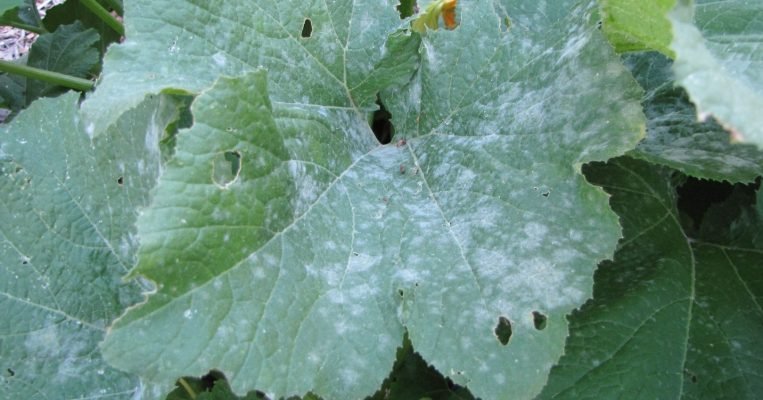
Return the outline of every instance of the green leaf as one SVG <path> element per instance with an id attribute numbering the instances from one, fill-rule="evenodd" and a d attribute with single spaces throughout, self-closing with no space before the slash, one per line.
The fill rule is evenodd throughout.
<path id="1" fill-rule="evenodd" d="M 469 391 L 462 387 L 454 385 L 451 381 L 447 380 L 436 370 L 425 362 L 419 354 L 415 353 L 407 337 L 402 347 L 398 349 L 396 362 L 390 375 L 384 382 L 380 390 L 367 400 L 387 400 L 391 399 L 402 400 L 419 400 L 423 399 L 440 400 L 475 400 Z"/>
<path id="2" fill-rule="evenodd" d="M 596 274 L 594 299 L 571 317 L 571 333 L 564 356 L 553 370 L 541 397 L 566 399 L 630 397 L 647 398 L 717 398 L 756 399 L 763 388 L 760 372 L 763 365 L 759 355 L 763 352 L 763 312 L 760 301 L 763 291 L 762 268 L 763 241 L 753 242 L 751 234 L 759 235 L 763 226 L 759 211 L 738 212 L 722 219 L 706 220 L 710 232 L 727 232 L 724 240 L 715 242 L 688 238 L 679 221 L 674 190 L 675 178 L 667 168 L 656 168 L 646 162 L 624 158 L 589 169 L 587 176 L 612 194 L 611 204 L 623 222 L 624 237 L 612 262 L 603 262 Z M 755 227 L 747 230 L 737 229 L 739 224 Z"/>
<path id="3" fill-rule="evenodd" d="M 677 54 L 674 69 L 677 82 L 686 89 L 693 103 L 697 106 L 699 118 L 703 120 L 712 115 L 731 133 L 734 140 L 752 143 L 763 148 L 763 95 L 763 53 L 759 50 L 763 42 L 763 1 L 732 0 L 720 2 L 707 0 L 698 0 L 695 5 L 691 0 L 680 0 L 670 16 L 674 37 L 670 48 Z"/>
<path id="4" fill-rule="evenodd" d="M 147 204 L 149 188 L 154 184 L 159 171 L 158 135 L 177 111 L 169 104 L 163 105 L 161 98 L 149 99 L 123 117 L 101 137 L 91 140 L 78 125 L 77 107 L 78 95 L 73 93 L 54 99 L 40 99 L 3 129 L 0 153 L 0 191 L 2 198 L 0 209 L 0 309 L 0 363 L 3 369 L 0 383 L 4 397 L 10 399 L 101 398 L 130 399 L 136 390 L 138 379 L 106 364 L 97 347 L 111 321 L 140 298 L 139 284 L 123 284 L 120 278 L 133 263 L 137 245 L 134 226 L 137 208 Z"/>
<path id="5" fill-rule="evenodd" d="M 119 41 L 120 37 L 116 32 L 99 18 L 79 1 L 66 1 L 47 11 L 44 19 L 43 24 L 48 31 L 54 31 L 63 25 L 68 25 L 77 22 L 82 23 L 85 27 L 94 29 L 98 34 L 99 41 L 97 47 L 101 55 L 105 54 L 107 47 L 111 44 Z M 107 6 L 108 2 L 102 0 L 99 2 Z"/>
<path id="6" fill-rule="evenodd" d="M 71 25 L 60 26 L 55 32 L 41 35 L 37 39 L 30 49 L 27 61 L 28 66 L 88 79 L 99 62 L 98 50 L 93 46 L 98 42 L 98 34 L 92 29 L 86 29 L 79 21 Z M 0 77 L 0 94 L 8 107 L 15 111 L 22 109 L 38 98 L 52 96 L 66 92 L 66 88 L 33 79 L 22 78 L 6 74 Z"/>
<path id="7" fill-rule="evenodd" d="M 639 158 L 676 169 L 688 175 L 705 179 L 734 182 L 751 182 L 759 176 L 763 176 L 763 152 L 753 145 L 745 144 L 733 144 L 729 142 L 728 133 L 714 121 L 700 122 L 696 121 L 696 110 L 689 100 L 684 90 L 674 85 L 671 60 L 657 53 L 642 53 L 625 56 L 624 60 L 646 92 L 643 103 L 648 120 L 646 137 L 630 155 Z"/>
<path id="8" fill-rule="evenodd" d="M 618 52 L 655 50 L 673 58 L 673 51 L 669 48 L 672 37 L 671 26 L 667 16 L 668 12 L 674 8 L 677 0 L 599 0 L 603 31 Z"/>
<path id="9" fill-rule="evenodd" d="M 390 4 L 375 11 L 373 4 L 359 1 L 352 6 L 332 3 L 330 22 L 323 7 L 273 4 L 251 13 L 225 6 L 213 16 L 183 3 L 172 11 L 158 14 L 163 27 L 109 52 L 111 66 L 89 107 L 108 100 L 105 94 L 118 88 L 126 93 L 119 102 L 149 87 L 197 90 L 225 68 L 249 70 L 231 54 L 248 54 L 246 60 L 262 60 L 264 71 L 222 78 L 201 93 L 192 106 L 194 126 L 178 135 L 175 156 L 168 162 L 149 207 L 137 221 L 142 250 L 132 276 L 142 275 L 157 283 L 157 291 L 115 323 L 101 348 L 109 361 L 120 368 L 140 374 L 152 396 L 169 391 L 178 375 L 201 376 L 212 368 L 223 372 L 237 394 L 257 388 L 275 397 L 313 392 L 325 398 L 361 398 L 376 391 L 388 373 L 406 329 L 416 350 L 441 373 L 483 398 L 530 398 L 540 390 L 553 363 L 560 357 L 567 332 L 566 314 L 590 296 L 594 266 L 613 252 L 620 228 L 603 192 L 585 182 L 578 168 L 587 161 L 605 159 L 632 149 L 642 134 L 641 91 L 595 27 L 593 2 L 552 12 L 506 2 L 499 14 L 491 1 L 472 2 L 462 8 L 461 26 L 452 31 L 430 32 L 412 56 L 407 43 L 420 41 L 417 35 L 386 38 L 400 20 Z M 421 53 L 422 64 L 409 86 L 387 95 L 397 132 L 408 140 L 397 145 L 380 146 L 369 130 L 365 104 L 373 104 L 375 91 L 410 80 L 412 67 L 398 68 L 390 60 L 418 60 Z M 242 15 L 251 15 L 252 35 L 229 45 L 230 54 L 208 43 L 232 29 L 226 22 Z M 186 32 L 175 40 L 175 26 L 201 30 L 193 18 L 226 21 L 223 25 L 204 23 L 206 41 Z M 145 50 L 155 54 L 142 63 L 119 59 Z M 169 44 L 177 45 L 170 62 L 154 55 Z M 312 18 L 312 37 L 299 38 L 305 16 Z M 497 325 L 513 332 L 506 346 L 495 335 Z M 337 37 L 351 40 L 333 54 L 318 50 L 336 45 Z M 225 160 L 228 153 L 240 155 L 239 169 Z M 500 23 L 508 13 L 515 22 L 509 32 Z M 358 41 L 365 43 L 361 58 L 355 51 Z M 267 26 L 273 29 L 268 38 L 258 33 Z M 232 63 L 209 68 L 216 59 Z M 155 17 L 132 19 L 154 24 Z M 365 87 L 368 76 L 379 84 Z M 144 79 L 151 70 L 157 82 Z"/>
<path id="10" fill-rule="evenodd" d="M 398 5 L 396 7 L 399 13 L 401 18 L 407 18 L 415 14 L 418 8 L 417 0 L 400 0 Z"/>
<path id="11" fill-rule="evenodd" d="M 35 4 L 35 0 L 24 0 L 20 1 L 11 1 L 5 4 L 15 4 L 19 6 L 16 8 L 7 8 L 0 16 L 0 25 L 7 25 L 19 27 L 24 27 L 30 29 L 40 29 L 41 25 L 40 16 Z"/>
<path id="12" fill-rule="evenodd" d="M 0 0 L 0 15 L 1 15 L 10 10 L 14 8 L 21 7 L 25 2 L 25 0 Z"/>

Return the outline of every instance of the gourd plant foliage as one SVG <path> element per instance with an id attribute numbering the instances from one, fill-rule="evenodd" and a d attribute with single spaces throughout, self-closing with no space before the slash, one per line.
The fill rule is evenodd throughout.
<path id="1" fill-rule="evenodd" d="M 473 398 L 753 398 L 763 390 L 760 374 L 763 349 L 763 292 L 760 177 L 763 173 L 758 103 L 763 98 L 761 5 L 756 2 L 672 2 L 622 15 L 635 1 L 562 0 L 549 4 L 518 0 L 461 0 L 444 25 L 435 14 L 454 10 L 452 0 L 427 8 L 426 24 L 416 23 L 418 7 L 412 2 L 349 0 L 328 2 L 131 0 L 125 3 L 126 41 L 108 48 L 96 89 L 79 105 L 77 93 L 36 100 L 3 129 L 0 159 L 2 194 L 0 252 L 0 359 L 2 392 L 10 398 L 322 398 L 326 399 Z M 391 139 L 377 140 L 373 126 L 386 126 Z M 657 21 L 646 34 L 634 21 Z"/>

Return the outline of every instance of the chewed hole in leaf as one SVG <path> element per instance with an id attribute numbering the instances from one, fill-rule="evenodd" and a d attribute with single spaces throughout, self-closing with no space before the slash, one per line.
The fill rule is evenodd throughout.
<path id="1" fill-rule="evenodd" d="M 500 316 L 497 324 L 494 330 L 494 334 L 495 334 L 499 342 L 503 345 L 507 345 L 510 339 L 512 334 L 512 330 L 511 323 L 507 317 Z"/>
<path id="2" fill-rule="evenodd" d="M 416 0 L 401 0 L 396 7 L 401 19 L 407 18 L 418 12 L 418 8 Z"/>
<path id="3" fill-rule="evenodd" d="M 124 179 L 121 175 L 117 180 L 117 184 L 120 186 L 122 186 L 124 183 Z"/>
<path id="4" fill-rule="evenodd" d="M 312 22 L 310 18 L 306 18 L 303 23 L 303 25 L 301 33 L 301 37 L 304 38 L 309 38 L 311 37 L 313 28 L 312 27 Z"/>
<path id="5" fill-rule="evenodd" d="M 533 319 L 534 327 L 538 330 L 544 330 L 547 324 L 547 316 L 542 313 L 538 311 L 533 311 Z"/>
<path id="6" fill-rule="evenodd" d="M 371 127 L 372 130 L 379 143 L 384 144 L 390 143 L 395 131 L 394 132 L 394 127 L 391 121 L 392 115 L 385 107 L 381 100 L 380 96 L 377 94 L 376 104 L 380 107 L 378 110 L 374 112 Z"/>
<path id="7" fill-rule="evenodd" d="M 6 370 L 7 374 L 8 377 L 12 377 L 15 376 L 15 371 L 13 369 L 9 368 Z"/>
<path id="8" fill-rule="evenodd" d="M 218 153 L 213 160 L 213 165 L 212 178 L 215 184 L 223 188 L 227 187 L 238 179 L 241 169 L 241 154 L 237 151 L 227 151 L 222 153 Z"/>

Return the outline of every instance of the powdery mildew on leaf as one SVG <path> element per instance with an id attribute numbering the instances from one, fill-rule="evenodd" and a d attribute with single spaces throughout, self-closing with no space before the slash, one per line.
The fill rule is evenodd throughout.
<path id="1" fill-rule="evenodd" d="M 698 119 L 703 120 L 713 115 L 729 132 L 731 140 L 751 143 L 763 147 L 763 115 L 759 112 L 763 107 L 763 62 L 759 51 L 763 44 L 763 3 L 756 1 L 734 0 L 720 2 L 705 0 L 680 0 L 670 16 L 673 32 L 671 48 L 676 54 L 674 69 L 677 82 L 687 90 L 692 101 L 697 107 Z"/>
<path id="2" fill-rule="evenodd" d="M 211 85 L 220 75 L 236 75 L 262 67 L 269 69 L 271 95 L 276 100 L 295 103 L 342 107 L 373 107 L 375 93 L 395 79 L 407 80 L 407 73 L 376 77 L 373 72 L 384 56 L 386 38 L 401 23 L 392 1 L 362 0 L 346 0 L 327 2 L 309 2 L 269 0 L 230 3 L 222 0 L 186 0 L 169 3 L 150 0 L 136 0 L 125 11 L 126 42 L 111 48 L 105 57 L 102 77 L 97 90 L 83 105 L 84 112 L 96 135 L 121 112 L 140 101 L 146 93 L 156 93 L 169 87 L 195 94 Z M 301 33 L 306 19 L 311 21 L 312 31 L 310 37 L 302 37 Z M 390 69 L 405 67 L 405 63 L 386 65 Z"/>
<path id="3" fill-rule="evenodd" d="M 452 31 L 428 33 L 417 49 L 418 37 L 391 38 L 385 55 L 392 60 L 423 60 L 414 77 L 404 68 L 406 87 L 383 96 L 394 116 L 397 135 L 407 137 L 406 144 L 380 146 L 370 133 L 363 109 L 351 90 L 339 101 L 330 94 L 341 92 L 347 81 L 324 81 L 321 75 L 335 64 L 302 64 L 299 80 L 285 82 L 281 65 L 264 65 L 267 70 L 219 80 L 197 98 L 192 108 L 195 126 L 179 135 L 175 157 L 167 164 L 150 206 L 138 221 L 141 246 L 138 265 L 132 273 L 157 281 L 158 291 L 115 323 L 102 348 L 110 362 L 141 375 L 154 395 L 168 391 L 178 376 L 205 374 L 210 368 L 222 371 L 238 393 L 257 388 L 277 397 L 311 391 L 327 398 L 359 398 L 375 392 L 389 371 L 406 329 L 416 350 L 437 369 L 483 398 L 529 398 L 539 392 L 551 367 L 561 353 L 567 332 L 565 315 L 590 296 L 593 269 L 598 261 L 611 255 L 620 229 L 603 192 L 586 183 L 578 170 L 583 162 L 615 156 L 633 147 L 644 129 L 639 107 L 640 91 L 600 36 L 590 16 L 593 1 L 558 15 L 480 0 L 462 6 L 461 26 Z M 385 83 L 376 90 L 400 81 L 401 70 L 388 61 L 347 57 L 343 64 L 348 76 L 366 75 Z M 241 166 L 236 180 L 227 185 L 215 184 L 213 170 L 221 153 L 240 153 Z M 331 22 L 337 31 L 366 14 L 351 14 L 337 3 Z M 495 333 L 499 321 L 510 321 L 513 335 L 504 346 Z M 505 12 L 515 17 L 517 30 L 505 31 L 499 23 Z M 367 20 L 361 25 L 384 35 L 385 27 Z M 320 34 L 316 16 L 308 43 Z M 270 42 L 252 54 L 268 54 Z M 536 323 L 537 314 L 546 316 L 546 325 Z"/>
<path id="4" fill-rule="evenodd" d="M 173 117 L 172 107 L 165 108 L 159 99 L 152 98 L 126 114 L 100 138 L 92 141 L 79 126 L 76 106 L 77 94 L 69 94 L 56 99 L 44 99 L 37 101 L 4 129 L 0 158 L 0 184 L 2 193 L 0 247 L 0 305 L 3 311 L 0 327 L 0 358 L 4 373 L 2 378 L 3 396 L 9 398 L 132 398 L 138 384 L 137 379 L 106 364 L 97 348 L 105 333 L 107 324 L 140 298 L 138 284 L 124 284 L 121 279 L 133 262 L 137 245 L 133 225 L 138 207 L 146 204 L 149 190 L 158 176 L 159 154 L 146 153 L 144 137 L 163 129 Z"/>
<path id="5" fill-rule="evenodd" d="M 682 88 L 674 86 L 672 79 L 672 62 L 658 53 L 641 53 L 624 56 L 625 63 L 645 90 L 643 105 L 648 119 L 647 126 L 647 136 L 630 155 L 658 164 L 669 166 L 691 176 L 720 181 L 726 180 L 730 182 L 752 182 L 763 173 L 763 165 L 760 161 L 763 152 L 752 144 L 729 143 L 728 134 L 716 121 L 697 122 L 696 117 L 696 110 L 689 100 L 687 94 Z"/>

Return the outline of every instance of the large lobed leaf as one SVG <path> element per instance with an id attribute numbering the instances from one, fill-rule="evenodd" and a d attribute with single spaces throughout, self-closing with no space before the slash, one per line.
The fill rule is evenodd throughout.
<path id="1" fill-rule="evenodd" d="M 156 98 L 149 99 L 126 114 L 101 137 L 91 140 L 78 125 L 77 94 L 68 94 L 56 99 L 40 99 L 0 132 L 0 191 L 3 195 L 0 205 L 0 295 L 0 364 L 3 368 L 0 390 L 4 399 L 98 398 L 130 399 L 140 383 L 136 377 L 113 368 L 103 360 L 97 346 L 111 321 L 140 299 L 139 285 L 122 283 L 121 277 L 133 263 L 137 245 L 134 224 L 138 208 L 148 203 L 148 189 L 155 184 L 159 168 L 158 137 L 175 114 L 173 106 Z"/>
<path id="2" fill-rule="evenodd" d="M 154 1 L 133 9 L 131 39 L 107 56 L 104 81 L 85 107 L 93 118 L 92 133 L 112 117 L 94 109 L 104 103 L 113 113 L 148 91 L 205 89 L 193 103 L 194 127 L 179 134 L 176 150 L 138 224 L 141 246 L 133 276 L 142 275 L 156 282 L 158 290 L 112 325 L 102 349 L 109 362 L 143 377 L 150 398 L 165 394 L 179 375 L 201 375 L 214 368 L 226 374 L 235 392 L 260 389 L 275 397 L 312 391 L 327 398 L 359 398 L 375 392 L 390 369 L 406 329 L 416 350 L 434 367 L 483 398 L 529 398 L 541 390 L 549 370 L 561 354 L 568 327 L 564 316 L 590 296 L 594 266 L 613 252 L 620 228 L 603 192 L 585 182 L 579 172 L 581 163 L 608 158 L 632 148 L 643 132 L 640 90 L 596 29 L 592 2 L 567 2 L 547 11 L 527 2 L 476 1 L 460 5 L 461 25 L 454 31 L 428 32 L 423 39 L 400 33 L 387 37 L 398 22 L 393 4 L 359 1 L 330 3 L 285 3 L 175 2 L 171 10 Z M 366 113 L 378 90 L 410 81 L 403 89 L 384 95 L 402 142 L 381 147 L 368 128 Z M 501 319 L 511 322 L 512 336 L 505 347 L 493 332 Z M 312 37 L 299 37 L 305 17 L 312 20 Z M 421 65 L 411 81 L 411 73 L 420 54 Z M 239 74 L 260 64 L 265 71 Z M 115 92 L 126 93 L 117 100 L 109 99 Z M 222 72 L 240 75 L 216 79 Z"/>
<path id="3" fill-rule="evenodd" d="M 541 398 L 592 399 L 618 397 L 679 399 L 712 398 L 755 399 L 763 388 L 760 372 L 763 365 L 760 355 L 763 351 L 763 312 L 760 301 L 763 291 L 761 255 L 763 251 L 761 201 L 755 211 L 732 197 L 729 209 L 708 212 L 702 229 L 707 233 L 698 238 L 689 238 L 681 225 L 676 205 L 675 185 L 677 181 L 668 168 L 656 168 L 646 162 L 624 158 L 589 169 L 588 177 L 612 194 L 612 206 L 622 219 L 624 235 L 613 262 L 604 262 L 597 272 L 594 299 L 571 316 L 571 335 L 567 342 L 566 353 L 554 369 Z"/>

